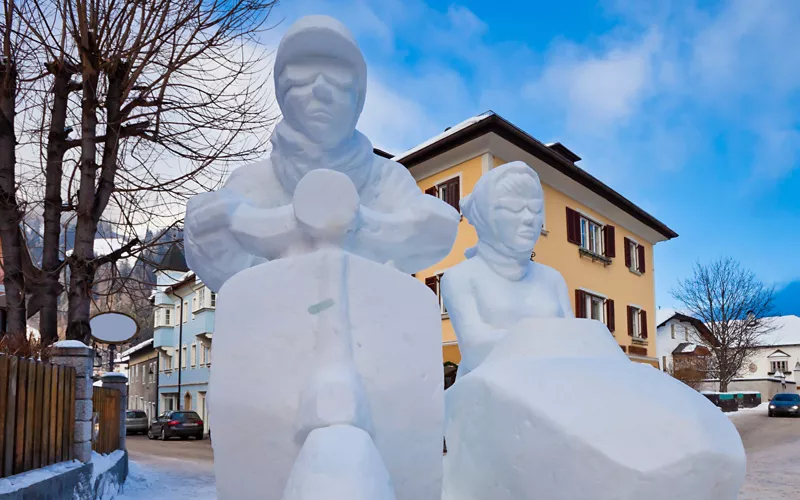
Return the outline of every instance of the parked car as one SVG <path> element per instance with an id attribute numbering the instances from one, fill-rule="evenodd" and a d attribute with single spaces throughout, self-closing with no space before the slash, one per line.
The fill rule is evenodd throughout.
<path id="1" fill-rule="evenodd" d="M 126 412 L 126 430 L 127 434 L 145 434 L 148 430 L 148 418 L 145 412 L 140 410 L 130 410 Z"/>
<path id="2" fill-rule="evenodd" d="M 768 417 L 782 416 L 800 416 L 800 394 L 792 393 L 779 393 L 773 397 L 769 404 Z"/>
<path id="3" fill-rule="evenodd" d="M 201 441 L 204 437 L 204 423 L 198 414 L 193 411 L 172 411 L 163 413 L 151 422 L 147 432 L 148 438 L 153 439 L 159 438 L 163 441 L 177 436 L 181 439 L 185 440 L 192 436 Z"/>

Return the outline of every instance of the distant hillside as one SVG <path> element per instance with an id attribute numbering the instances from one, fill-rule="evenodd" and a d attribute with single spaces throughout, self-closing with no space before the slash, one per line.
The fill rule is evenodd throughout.
<path id="1" fill-rule="evenodd" d="M 775 297 L 775 309 L 779 315 L 795 315 L 800 316 L 800 279 L 791 283 L 776 292 Z"/>

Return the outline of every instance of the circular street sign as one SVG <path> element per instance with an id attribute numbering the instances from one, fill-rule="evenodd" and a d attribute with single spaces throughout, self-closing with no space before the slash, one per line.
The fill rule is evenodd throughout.
<path id="1" fill-rule="evenodd" d="M 126 342 L 135 336 L 138 332 L 138 325 L 134 318 L 126 314 L 117 312 L 104 312 L 96 315 L 90 319 L 91 336 L 98 342 L 110 344 L 118 344 Z"/>

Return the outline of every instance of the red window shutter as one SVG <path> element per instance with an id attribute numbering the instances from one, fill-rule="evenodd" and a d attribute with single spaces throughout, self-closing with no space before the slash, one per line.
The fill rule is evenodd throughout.
<path id="1" fill-rule="evenodd" d="M 449 182 L 448 189 L 448 197 L 447 202 L 452 206 L 458 211 L 460 212 L 460 178 L 456 177 L 451 181 Z"/>
<path id="2" fill-rule="evenodd" d="M 630 269 L 632 260 L 631 251 L 631 240 L 625 236 L 624 241 L 624 246 L 625 266 Z"/>
<path id="3" fill-rule="evenodd" d="M 438 190 L 436 186 L 433 186 L 425 190 L 425 194 L 430 195 L 436 197 L 438 197 Z"/>
<path id="4" fill-rule="evenodd" d="M 438 277 L 436 276 L 433 276 L 425 278 L 425 285 L 429 287 L 434 294 L 438 295 Z"/>
<path id="5" fill-rule="evenodd" d="M 615 332 L 615 314 L 614 301 L 611 299 L 606 299 L 606 323 L 608 328 L 610 332 Z"/>
<path id="6" fill-rule="evenodd" d="M 641 335 L 642 339 L 647 339 L 648 337 L 647 324 L 647 315 L 645 310 L 640 310 Z"/>
<path id="7" fill-rule="evenodd" d="M 645 263 L 645 249 L 643 245 L 639 245 L 637 246 L 638 256 L 638 270 L 640 273 L 644 273 L 646 268 Z"/>
<path id="8" fill-rule="evenodd" d="M 629 336 L 633 337 L 634 336 L 634 332 L 633 317 L 634 311 L 632 307 L 631 306 L 627 306 L 627 322 L 628 332 Z"/>
<path id="9" fill-rule="evenodd" d="M 568 242 L 575 244 L 580 245 L 580 214 L 576 211 L 566 206 L 567 226 L 567 236 Z"/>
<path id="10" fill-rule="evenodd" d="M 586 304 L 585 293 L 581 290 L 576 290 L 575 295 L 575 312 L 576 318 L 586 318 Z"/>
<path id="11" fill-rule="evenodd" d="M 606 225 L 603 230 L 604 232 L 604 242 L 605 246 L 604 253 L 606 257 L 611 258 L 615 258 L 615 227 L 610 225 Z"/>

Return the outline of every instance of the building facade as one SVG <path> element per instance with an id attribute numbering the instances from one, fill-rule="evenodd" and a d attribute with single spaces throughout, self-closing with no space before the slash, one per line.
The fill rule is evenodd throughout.
<path id="1" fill-rule="evenodd" d="M 149 339 L 130 348 L 119 355 L 119 361 L 121 365 L 125 365 L 128 378 L 128 409 L 144 411 L 150 420 L 157 416 L 158 390 L 158 352 L 153 346 L 153 339 Z"/>
<path id="2" fill-rule="evenodd" d="M 157 275 L 157 291 L 153 294 L 154 314 L 154 332 L 153 345 L 158 353 L 158 411 L 185 410 L 195 410 L 206 424 L 206 432 L 211 428 L 207 402 L 212 355 L 212 344 L 216 295 L 186 267 L 182 250 L 176 243 L 166 254 Z"/>
<path id="3" fill-rule="evenodd" d="M 567 282 L 576 316 L 604 321 L 624 352 L 633 360 L 658 366 L 655 339 L 655 290 L 653 248 L 655 244 L 678 236 L 674 231 L 574 164 L 581 158 L 559 143 L 545 145 L 494 113 L 488 112 L 460 123 L 436 137 L 394 158 L 408 168 L 424 192 L 442 199 L 458 209 L 460 199 L 469 194 L 482 174 L 495 167 L 511 161 L 523 161 L 536 171 L 541 180 L 544 192 L 545 220 L 533 259 L 559 271 Z M 447 269 L 463 260 L 465 250 L 477 243 L 477 235 L 471 225 L 462 217 L 454 247 L 443 261 L 415 275 L 438 294 L 438 279 Z M 458 364 L 460 360 L 456 337 L 446 312 L 442 307 L 443 361 Z"/>
<path id="4" fill-rule="evenodd" d="M 672 373 L 683 366 L 697 366 L 710 361 L 711 352 L 708 346 L 713 345 L 714 339 L 707 327 L 699 320 L 671 309 L 659 309 L 656 314 L 657 328 L 656 342 L 659 367 L 662 371 Z"/>

